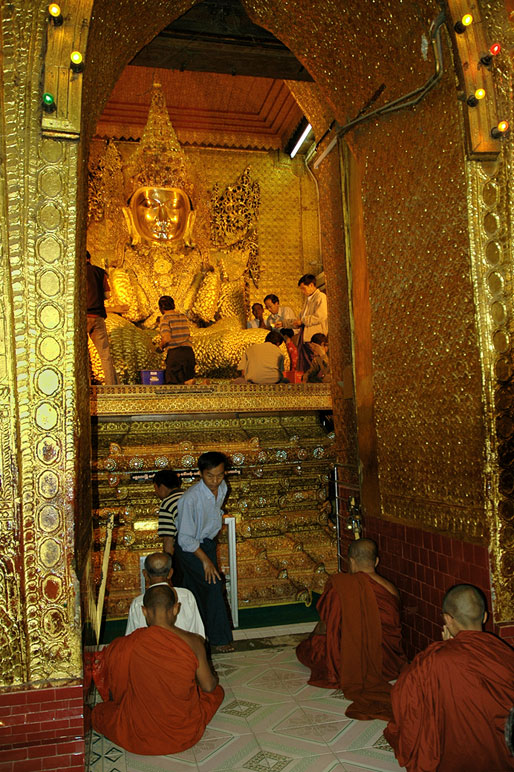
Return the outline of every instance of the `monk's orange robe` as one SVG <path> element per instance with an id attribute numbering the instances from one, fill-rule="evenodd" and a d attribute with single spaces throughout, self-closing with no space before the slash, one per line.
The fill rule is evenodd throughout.
<path id="1" fill-rule="evenodd" d="M 392 703 L 394 718 L 383 733 L 393 748 L 400 764 L 410 772 L 505 772 L 514 769 L 514 759 L 508 751 L 504 736 L 505 723 L 510 709 L 514 704 L 514 651 L 502 641 L 489 633 L 477 631 L 462 631 L 453 639 L 434 643 L 416 657 L 402 673 L 392 690 Z"/>
<path id="2" fill-rule="evenodd" d="M 153 625 L 117 639 L 97 655 L 96 670 L 103 672 L 102 696 L 112 698 L 94 707 L 92 715 L 93 727 L 108 738 L 130 752 L 147 755 L 164 755 L 178 753 L 191 747 L 201 739 L 207 725 L 223 700 L 224 691 L 219 684 L 212 693 L 203 692 L 194 679 L 199 660 L 186 642 L 172 631 Z"/>
<path id="3" fill-rule="evenodd" d="M 347 716 L 363 719 L 391 717 L 389 680 L 397 677 L 406 660 L 402 647 L 398 598 L 365 573 L 359 572 L 355 574 L 338 574 L 330 577 L 317 606 L 320 617 L 326 624 L 327 635 L 314 634 L 297 647 L 297 656 L 300 662 L 311 669 L 309 684 L 325 688 L 341 689 L 347 698 L 355 701 L 346 711 Z"/>

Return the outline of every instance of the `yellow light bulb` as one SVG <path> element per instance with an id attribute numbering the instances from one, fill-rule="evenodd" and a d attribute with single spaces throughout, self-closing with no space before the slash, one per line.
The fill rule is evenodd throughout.
<path id="1" fill-rule="evenodd" d="M 82 63 L 83 59 L 83 58 L 82 54 L 78 51 L 73 51 L 70 57 L 72 62 L 77 65 Z"/>
<path id="2" fill-rule="evenodd" d="M 485 90 L 482 88 L 478 88 L 474 93 L 475 96 L 477 100 L 480 100 L 484 98 L 486 94 Z"/>
<path id="3" fill-rule="evenodd" d="M 502 120 L 497 124 L 497 128 L 499 132 L 503 133 L 507 131 L 509 127 L 509 125 L 507 121 L 506 120 Z"/>
<path id="4" fill-rule="evenodd" d="M 473 21 L 473 17 L 472 14 L 468 13 L 463 16 L 461 20 L 463 25 L 466 27 L 471 25 Z"/>
<path id="5" fill-rule="evenodd" d="M 55 3 L 53 3 L 48 6 L 48 11 L 51 16 L 55 18 L 59 17 L 61 14 L 61 9 L 59 5 Z"/>

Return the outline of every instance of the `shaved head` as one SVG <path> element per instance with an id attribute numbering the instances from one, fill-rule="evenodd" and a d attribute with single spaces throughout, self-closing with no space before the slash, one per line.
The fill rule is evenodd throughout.
<path id="1" fill-rule="evenodd" d="M 150 577 L 166 578 L 171 570 L 172 566 L 172 559 L 170 554 L 156 552 L 147 556 L 145 560 L 144 567 Z"/>
<path id="2" fill-rule="evenodd" d="M 159 610 L 163 610 L 166 611 L 172 609 L 177 602 L 177 595 L 175 589 L 165 585 L 158 585 L 149 588 L 145 593 L 143 600 L 143 606 L 149 611 L 154 613 Z"/>
<path id="3" fill-rule="evenodd" d="M 448 590 L 443 599 L 443 613 L 447 614 L 455 619 L 458 624 L 464 629 L 482 629 L 482 624 L 486 607 L 485 597 L 480 589 L 470 584 L 460 584 L 454 586 Z"/>
<path id="4" fill-rule="evenodd" d="M 348 549 L 348 557 L 353 558 L 358 567 L 374 568 L 378 554 L 378 550 L 376 542 L 370 539 L 359 539 L 352 541 Z"/>

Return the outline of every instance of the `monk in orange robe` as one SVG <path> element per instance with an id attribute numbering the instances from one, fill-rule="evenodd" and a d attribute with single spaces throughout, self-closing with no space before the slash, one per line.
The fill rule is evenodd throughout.
<path id="1" fill-rule="evenodd" d="M 315 686 L 342 690 L 347 698 L 354 701 L 346 712 L 347 716 L 360 719 L 381 718 L 388 720 L 391 716 L 389 680 L 396 678 L 407 660 L 402 649 L 398 592 L 394 585 L 375 571 L 379 561 L 376 543 L 368 538 L 351 542 L 348 552 L 350 573 L 331 576 L 316 607 L 321 619 L 308 639 L 299 644 L 296 651 L 300 662 L 312 670 L 308 683 Z"/>
<path id="2" fill-rule="evenodd" d="M 392 691 L 393 719 L 383 733 L 393 748 L 398 762 L 410 772 L 505 772 L 514 769 L 514 758 L 508 749 L 504 732 L 509 712 L 514 704 L 514 650 L 495 636 L 481 630 L 486 618 L 485 599 L 480 590 L 472 585 L 462 584 L 449 589 L 443 601 L 443 641 L 434 643 L 416 657 L 400 676 Z"/>
<path id="3" fill-rule="evenodd" d="M 96 682 L 104 702 L 95 707 L 92 714 L 93 728 L 130 752 L 147 755 L 164 755 L 178 753 L 191 747 L 201 739 L 206 727 L 223 700 L 224 692 L 208 663 L 203 638 L 174 626 L 180 608 L 175 591 L 170 586 L 156 585 L 146 591 L 143 601 L 143 611 L 149 626 L 117 639 L 97 655 L 93 670 Z"/>

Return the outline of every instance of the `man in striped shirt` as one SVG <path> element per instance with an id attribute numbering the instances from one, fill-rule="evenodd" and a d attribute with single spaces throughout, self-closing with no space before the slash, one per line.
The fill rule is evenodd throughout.
<path id="1" fill-rule="evenodd" d="M 155 492 L 161 502 L 158 514 L 158 536 L 163 539 L 163 551 L 173 556 L 177 529 L 175 522 L 178 510 L 177 505 L 178 501 L 182 495 L 181 485 L 181 481 L 177 474 L 172 470 L 160 470 L 154 476 L 153 480 Z"/>
<path id="2" fill-rule="evenodd" d="M 165 384 L 189 384 L 194 383 L 195 365 L 195 355 L 192 347 L 188 319 L 184 314 L 175 310 L 175 303 L 172 297 L 164 295 L 159 300 L 159 309 L 162 314 L 159 329 L 161 337 L 161 348 L 167 351 L 165 378 Z"/>

